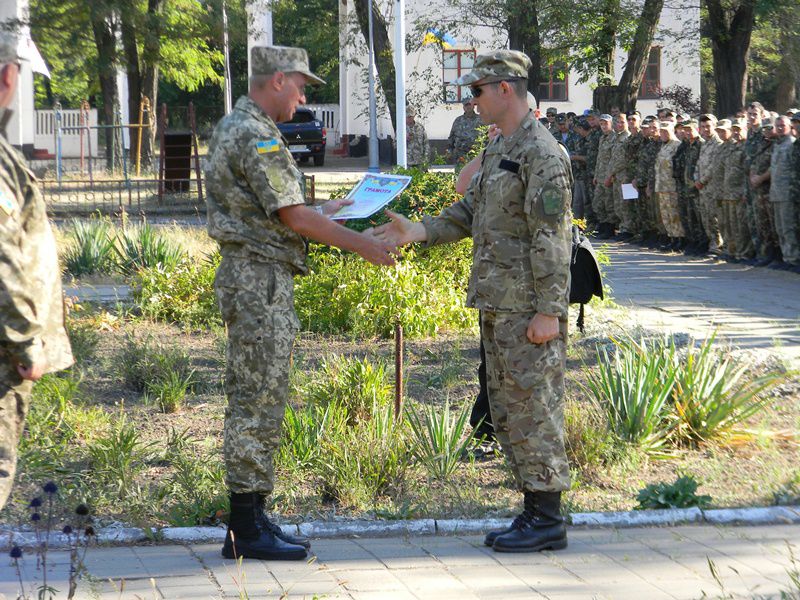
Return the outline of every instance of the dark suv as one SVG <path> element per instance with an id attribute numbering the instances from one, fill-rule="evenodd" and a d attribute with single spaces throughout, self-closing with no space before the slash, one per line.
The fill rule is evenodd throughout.
<path id="1" fill-rule="evenodd" d="M 278 127 L 290 152 L 298 162 L 307 162 L 309 157 L 313 157 L 315 166 L 323 166 L 325 158 L 326 130 L 321 121 L 317 119 L 312 111 L 306 108 L 298 107 L 292 119 L 288 122 L 278 123 Z"/>

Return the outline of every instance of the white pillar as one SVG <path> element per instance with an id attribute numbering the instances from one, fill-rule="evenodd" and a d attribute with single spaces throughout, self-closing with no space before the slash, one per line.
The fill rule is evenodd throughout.
<path id="1" fill-rule="evenodd" d="M 270 6 L 270 0 L 248 0 L 246 4 L 248 27 L 248 76 L 252 75 L 250 60 L 251 50 L 253 46 L 273 46 L 273 40 L 272 13 Z"/>
<path id="2" fill-rule="evenodd" d="M 397 154 L 396 161 L 399 166 L 407 167 L 406 131 L 405 70 L 405 0 L 396 0 L 395 17 L 396 21 L 395 50 L 396 92 L 396 142 Z"/>
<path id="3" fill-rule="evenodd" d="M 13 111 L 13 115 L 6 127 L 6 137 L 11 144 L 19 148 L 33 149 L 35 125 L 33 74 L 29 64 L 23 62 L 14 99 L 9 109 Z M 26 24 L 29 19 L 28 0 L 1 0 L 0 5 L 0 23 L 10 20 L 17 20 Z M 29 37 L 29 28 L 23 25 L 17 33 L 21 37 Z"/>

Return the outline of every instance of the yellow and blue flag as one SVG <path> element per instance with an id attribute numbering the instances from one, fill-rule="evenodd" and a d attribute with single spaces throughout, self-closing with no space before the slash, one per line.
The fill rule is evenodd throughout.
<path id="1" fill-rule="evenodd" d="M 279 144 L 277 139 L 273 138 L 269 138 L 269 139 L 257 141 L 256 145 L 257 151 L 260 154 L 275 152 L 279 150 Z"/>
<path id="2" fill-rule="evenodd" d="M 426 32 L 422 44 L 424 46 L 431 44 L 437 44 L 445 49 L 449 49 L 456 45 L 456 40 L 450 35 L 435 28 L 429 28 Z"/>

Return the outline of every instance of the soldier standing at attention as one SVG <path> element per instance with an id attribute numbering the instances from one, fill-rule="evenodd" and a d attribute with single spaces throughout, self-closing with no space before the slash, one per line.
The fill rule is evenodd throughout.
<path id="1" fill-rule="evenodd" d="M 771 176 L 770 201 L 772 205 L 774 224 L 783 258 L 784 264 L 781 269 L 800 272 L 800 247 L 798 240 L 797 221 L 798 217 L 797 208 L 792 198 L 791 187 L 793 176 L 792 152 L 795 139 L 792 134 L 790 117 L 780 115 L 774 122 L 775 138 L 770 169 Z"/>
<path id="2" fill-rule="evenodd" d="M 228 330 L 227 363 L 224 388 L 228 403 L 225 414 L 224 447 L 226 481 L 230 494 L 230 520 L 222 553 L 225 558 L 305 559 L 309 540 L 285 534 L 264 513 L 265 497 L 274 490 L 273 455 L 279 445 L 288 389 L 291 350 L 300 325 L 294 309 L 293 276 L 306 273 L 306 238 L 358 253 L 373 264 L 391 265 L 393 247 L 343 227 L 325 217 L 343 204 L 335 201 L 317 209 L 305 205 L 302 177 L 282 139 L 275 122 L 290 121 L 298 105 L 305 103 L 305 85 L 325 83 L 310 71 L 306 51 L 297 47 L 252 47 L 250 90 L 217 125 L 210 141 L 206 170 L 209 235 L 219 243 L 222 261 L 216 273 L 215 290 L 221 313 Z"/>
<path id="3" fill-rule="evenodd" d="M 709 241 L 708 253 L 717 257 L 721 252 L 721 239 L 716 207 L 716 192 L 714 187 L 720 184 L 714 180 L 715 175 L 714 168 L 715 157 L 722 143 L 715 131 L 717 120 L 715 116 L 710 114 L 704 114 L 699 118 L 700 126 L 699 132 L 704 141 L 700 151 L 694 176 L 695 188 L 699 190 L 701 217 L 705 233 Z"/>
<path id="4" fill-rule="evenodd" d="M 547 129 L 552 133 L 556 132 L 558 129 L 556 122 L 556 118 L 558 113 L 557 109 L 554 107 L 548 107 L 546 110 L 547 125 Z"/>
<path id="5" fill-rule="evenodd" d="M 662 144 L 656 159 L 655 168 L 655 183 L 654 190 L 659 207 L 662 221 L 670 241 L 661 249 L 675 251 L 679 249 L 685 234 L 681 221 L 676 188 L 676 183 L 673 172 L 673 157 L 681 143 L 674 134 L 674 124 L 670 122 L 662 122 L 659 127 L 659 133 Z"/>
<path id="6" fill-rule="evenodd" d="M 625 113 L 621 113 L 614 117 L 613 126 L 615 134 L 615 139 L 611 154 L 610 162 L 609 175 L 612 185 L 612 204 L 616 223 L 619 223 L 619 239 L 626 241 L 633 237 L 634 223 L 634 214 L 632 201 L 622 199 L 622 184 L 629 182 L 627 171 L 627 158 L 626 147 L 630 134 Z"/>
<path id="7" fill-rule="evenodd" d="M 686 249 L 686 254 L 698 255 L 707 253 L 708 241 L 703 228 L 699 204 L 699 193 L 694 184 L 694 175 L 703 141 L 698 132 L 698 122 L 694 118 L 683 122 L 684 137 L 688 144 L 686 149 L 684 170 L 682 174 L 684 180 L 683 185 L 685 192 L 689 228 L 687 234 L 689 245 Z"/>
<path id="8" fill-rule="evenodd" d="M 761 118 L 761 129 L 764 139 L 764 146 L 754 155 L 750 170 L 749 182 L 754 195 L 754 213 L 758 234 L 765 257 L 757 262 L 757 266 L 767 266 L 771 268 L 781 268 L 783 264 L 777 236 L 774 226 L 772 208 L 770 200 L 770 165 L 773 148 L 774 132 L 772 116 Z"/>
<path id="9" fill-rule="evenodd" d="M 16 472 L 17 446 L 24 429 L 33 383 L 45 374 L 65 369 L 74 363 L 64 321 L 63 295 L 55 241 L 47 216 L 45 203 L 34 178 L 21 155 L 10 145 L 3 130 L 0 139 L 0 387 L 0 509 L 4 506 L 9 496 Z M 14 100 L 22 61 L 28 59 L 18 53 L 19 41 L 16 34 L 0 30 L 0 124 L 5 124 L 10 114 L 8 107 Z"/>
<path id="10" fill-rule="evenodd" d="M 585 215 L 587 220 L 588 230 L 591 231 L 599 224 L 593 208 L 594 186 L 594 179 L 600 140 L 602 136 L 596 111 L 590 110 L 587 115 L 586 119 L 591 129 L 588 137 L 586 154 L 587 182 L 587 194 L 584 206 Z"/>
<path id="11" fill-rule="evenodd" d="M 746 192 L 748 207 L 748 218 L 756 259 L 755 266 L 766 266 L 778 257 L 777 241 L 776 236 L 772 233 L 770 224 L 769 183 L 767 179 L 758 188 L 752 181 L 761 173 L 768 172 L 769 161 L 771 154 L 771 140 L 764 134 L 763 123 L 765 111 L 764 106 L 757 102 L 753 102 L 747 107 L 748 129 L 748 135 L 745 145 Z"/>
<path id="12" fill-rule="evenodd" d="M 477 57 L 472 71 L 456 81 L 460 85 L 470 85 L 483 122 L 496 124 L 502 134 L 489 143 L 482 157 L 482 168 L 472 180 L 465 198 L 434 217 L 425 216 L 420 223 L 389 212 L 392 222 L 376 229 L 374 234 L 396 244 L 424 242 L 428 245 L 445 243 L 471 236 L 474 244 L 473 261 L 466 304 L 481 310 L 482 332 L 486 350 L 489 398 L 496 435 L 511 466 L 517 486 L 524 495 L 524 510 L 507 529 L 488 533 L 484 543 L 499 552 L 529 552 L 567 547 L 567 536 L 560 510 L 562 492 L 570 488 L 570 474 L 564 447 L 564 380 L 571 241 L 571 171 L 568 157 L 526 104 L 526 89 L 530 59 L 520 51 L 500 50 Z"/>
<path id="13" fill-rule="evenodd" d="M 726 242 L 730 262 L 739 262 L 750 259 L 746 254 L 748 249 L 751 245 L 749 230 L 747 226 L 745 190 L 744 145 L 747 130 L 744 122 L 737 119 L 731 122 L 731 145 L 725 157 L 726 164 L 722 195 L 722 210 L 725 215 L 724 220 L 727 224 L 729 237 Z"/>
<path id="14" fill-rule="evenodd" d="M 677 202 L 679 209 L 681 223 L 685 234 L 680 250 L 684 251 L 690 238 L 690 227 L 688 209 L 688 201 L 686 192 L 687 188 L 684 177 L 685 169 L 686 155 L 689 145 L 689 137 L 684 126 L 684 119 L 680 119 L 675 125 L 675 134 L 680 143 L 679 147 L 673 156 L 673 176 L 676 184 Z"/>
<path id="15" fill-rule="evenodd" d="M 728 248 L 731 235 L 731 225 L 727 220 L 727 212 L 723 210 L 722 202 L 723 198 L 728 157 L 734 145 L 731 133 L 731 121 L 727 119 L 720 119 L 717 124 L 715 130 L 722 143 L 719 148 L 713 161 L 715 202 L 716 212 L 723 244 L 721 248 L 723 260 L 730 261 L 731 257 Z"/>
<path id="16" fill-rule="evenodd" d="M 481 123 L 480 117 L 475 113 L 472 98 L 468 97 L 463 100 L 463 114 L 458 116 L 454 121 L 448 139 L 448 154 L 451 161 L 457 168 L 463 165 L 479 134 L 479 127 Z"/>
<path id="17" fill-rule="evenodd" d="M 575 125 L 575 130 L 577 137 L 571 156 L 574 185 L 574 189 L 572 209 L 574 217 L 578 219 L 585 219 L 585 208 L 588 201 L 588 192 L 591 182 L 589 178 L 587 166 L 586 167 L 589 139 L 591 128 L 586 120 L 580 118 Z"/>
<path id="18" fill-rule="evenodd" d="M 639 155 L 643 147 L 645 140 L 641 130 L 641 114 L 637 111 L 627 116 L 627 120 L 630 136 L 626 142 L 625 147 L 626 173 L 626 181 L 623 183 L 629 183 L 633 184 L 637 175 L 637 170 Z M 627 200 L 632 218 L 632 228 L 631 232 L 637 240 L 641 239 L 642 227 L 638 206 L 638 198 L 634 200 Z"/>
<path id="19" fill-rule="evenodd" d="M 429 147 L 427 134 L 423 125 L 416 121 L 416 112 L 414 108 L 409 106 L 407 109 L 406 122 L 407 130 L 406 134 L 407 142 L 407 163 L 409 167 L 417 167 L 429 163 Z"/>
<path id="20" fill-rule="evenodd" d="M 613 210 L 612 182 L 609 178 L 611 163 L 611 157 L 616 137 L 612 129 L 612 117 L 607 114 L 602 114 L 599 119 L 602 136 L 600 140 L 594 174 L 594 187 L 593 206 L 596 218 L 599 222 L 598 228 L 599 232 L 598 238 L 605 239 L 612 237 L 615 233 L 615 225 L 616 217 Z"/>

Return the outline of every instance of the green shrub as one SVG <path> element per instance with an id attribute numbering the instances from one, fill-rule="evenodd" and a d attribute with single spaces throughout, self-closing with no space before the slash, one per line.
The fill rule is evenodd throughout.
<path id="1" fill-rule="evenodd" d="M 371 411 L 371 418 L 359 421 L 355 425 L 336 428 L 328 428 L 322 440 L 322 450 L 312 469 L 321 479 L 325 496 L 346 506 L 360 507 L 373 505 L 377 497 L 402 485 L 409 462 L 407 435 L 402 420 L 396 422 L 392 404 L 380 405 L 376 404 Z M 338 423 L 345 423 L 349 420 L 346 414 L 332 420 Z M 346 411 L 344 407 L 338 404 L 332 404 L 330 409 Z"/>
<path id="2" fill-rule="evenodd" d="M 321 406 L 316 404 L 307 404 L 299 409 L 287 404 L 284 417 L 281 443 L 276 462 L 288 470 L 311 468 L 320 457 L 322 439 L 329 431 L 340 432 L 344 430 L 346 423 L 340 420 L 348 420 L 349 414 L 345 408 L 339 404 Z"/>
<path id="3" fill-rule="evenodd" d="M 648 485 L 637 494 L 638 509 L 654 509 L 687 508 L 693 507 L 706 508 L 711 502 L 711 497 L 707 495 L 697 495 L 698 482 L 690 475 L 682 475 L 673 483 L 669 484 L 664 482 Z"/>
<path id="4" fill-rule="evenodd" d="M 123 348 L 117 357 L 116 368 L 125 385 L 134 391 L 142 393 L 154 390 L 158 385 L 177 377 L 180 382 L 193 382 L 190 355 L 184 350 L 176 346 L 166 346 L 155 343 L 149 337 L 140 341 L 132 335 L 128 335 Z"/>
<path id="5" fill-rule="evenodd" d="M 153 455 L 152 444 L 144 443 L 136 427 L 127 421 L 123 415 L 113 424 L 108 432 L 89 443 L 87 447 L 87 453 L 91 463 L 91 477 L 100 487 L 98 494 L 112 492 L 118 499 L 123 499 L 136 488 L 136 478 L 147 466 L 147 462 Z"/>
<path id="6" fill-rule="evenodd" d="M 570 464 L 573 469 L 583 472 L 598 468 L 615 458 L 617 451 L 615 440 L 609 428 L 608 421 L 604 413 L 593 403 L 579 403 L 568 400 L 565 405 L 565 449 Z"/>
<path id="7" fill-rule="evenodd" d="M 66 328 L 69 338 L 73 356 L 77 365 L 80 366 L 93 358 L 100 340 L 100 335 L 96 328 L 90 323 L 80 321 L 67 317 L 65 321 Z"/>
<path id="8" fill-rule="evenodd" d="M 125 275 L 131 275 L 142 269 L 161 267 L 166 272 L 173 270 L 185 257 L 184 251 L 177 245 L 156 232 L 149 224 L 145 224 L 124 229 L 117 235 L 117 242 L 115 249 L 118 259 L 118 270 Z"/>
<path id="9" fill-rule="evenodd" d="M 144 316 L 157 320 L 175 323 L 193 328 L 206 328 L 223 325 L 213 286 L 216 269 L 220 261 L 220 255 L 216 253 L 205 261 L 184 260 L 171 270 L 162 265 L 140 269 L 133 279 L 133 293 L 134 299 Z"/>
<path id="10" fill-rule="evenodd" d="M 146 383 L 145 396 L 147 401 L 155 403 L 161 412 L 166 413 L 173 413 L 178 411 L 183 405 L 187 394 L 193 387 L 195 383 L 194 371 L 184 374 L 177 371 L 168 371 L 158 379 Z"/>
<path id="11" fill-rule="evenodd" d="M 638 446 L 646 451 L 653 452 L 662 450 L 672 432 L 672 420 L 669 403 L 676 378 L 674 344 L 664 340 L 650 344 L 644 340 L 639 343 L 628 341 L 615 341 L 616 349 L 613 358 L 605 348 L 598 348 L 598 371 L 590 371 L 587 383 L 584 388 L 605 413 L 612 430 L 620 439 Z"/>
<path id="12" fill-rule="evenodd" d="M 440 411 L 432 406 L 423 407 L 421 417 L 415 410 L 407 410 L 406 415 L 412 434 L 411 452 L 415 458 L 426 470 L 430 476 L 443 481 L 449 478 L 474 442 L 468 430 L 470 405 L 466 405 L 454 415 L 451 414 L 449 398 Z"/>
<path id="13" fill-rule="evenodd" d="M 773 372 L 751 379 L 747 377 L 748 365 L 712 348 L 715 336 L 711 336 L 697 349 L 692 342 L 685 356 L 679 360 L 674 395 L 674 405 L 678 419 L 677 432 L 680 440 L 693 445 L 727 435 L 737 426 L 772 403 L 775 399 L 763 394 L 788 379 L 786 374 Z"/>
<path id="14" fill-rule="evenodd" d="M 373 406 L 388 403 L 392 397 L 392 386 L 389 380 L 385 361 L 374 362 L 367 358 L 351 358 L 340 355 L 331 355 L 323 358 L 321 367 L 300 391 L 306 402 L 324 407 L 334 403 L 342 406 L 351 422 L 370 418 Z"/>
<path id="15" fill-rule="evenodd" d="M 99 219 L 93 219 L 88 221 L 73 219 L 71 223 L 71 235 L 72 241 L 67 250 L 64 259 L 67 270 L 73 277 L 95 274 L 106 274 L 112 272 L 114 268 L 114 238 L 111 224 L 107 221 Z"/>

